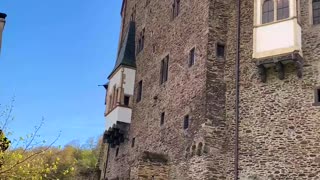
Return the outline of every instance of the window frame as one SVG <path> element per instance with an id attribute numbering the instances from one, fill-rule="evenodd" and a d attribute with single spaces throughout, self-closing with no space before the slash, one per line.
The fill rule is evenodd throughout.
<path id="1" fill-rule="evenodd" d="M 256 14 L 259 18 L 260 16 L 260 23 L 259 21 L 258 25 L 263 25 L 272 23 L 279 22 L 292 18 L 291 14 L 292 15 L 291 11 L 294 11 L 295 10 L 291 8 L 294 7 L 296 8 L 296 12 L 292 13 L 297 15 L 293 17 L 297 17 L 297 18 L 299 22 L 299 14 L 298 9 L 300 6 L 298 3 L 301 1 L 281 0 L 282 1 L 288 1 L 288 6 L 283 7 L 279 8 L 278 6 L 280 2 L 278 1 L 280 0 L 260 0 L 260 15 Z M 264 6 L 267 1 L 273 2 L 273 20 L 270 20 L 264 21 L 264 14 L 268 12 L 272 12 L 268 9 L 270 11 L 264 11 Z M 287 16 L 284 18 L 279 18 L 279 10 L 281 10 L 285 9 L 288 8 L 288 16 Z M 295 4 L 297 6 L 291 6 L 291 3 Z M 312 0 L 311 1 L 312 3 Z"/>
<path id="2" fill-rule="evenodd" d="M 290 0 L 277 0 L 276 3 L 277 1 L 276 5 L 277 9 L 276 10 L 276 21 L 280 21 L 286 19 L 288 19 L 290 16 Z M 288 13 L 287 17 L 280 17 L 279 19 L 280 10 L 283 14 L 285 11 L 283 10 L 287 8 L 288 9 Z M 279 7 L 280 1 L 283 5 L 284 1 L 287 1 L 288 2 L 288 6 L 285 6 Z"/>
<path id="3" fill-rule="evenodd" d="M 275 22 L 276 7 L 275 7 L 276 5 L 274 4 L 276 4 L 274 0 L 263 0 L 261 6 L 261 15 L 260 13 L 261 19 L 261 24 L 266 24 L 270 23 Z M 271 10 L 270 12 L 269 8 L 267 12 L 264 12 L 264 6 L 267 1 L 268 1 L 272 2 L 273 8 L 272 12 Z M 264 21 L 264 14 L 266 13 L 270 13 L 273 12 L 272 15 L 273 13 L 273 19 L 269 21 L 265 22 Z"/>
<path id="4" fill-rule="evenodd" d="M 320 3 L 320 1 L 318 2 L 313 2 L 316 0 L 310 0 L 310 11 L 311 17 L 310 17 L 312 25 L 316 26 L 320 25 L 320 8 L 315 9 L 314 4 L 316 3 Z M 319 16 L 315 17 L 315 10 L 319 11 Z M 319 22 L 317 23 L 315 23 L 315 18 L 319 18 Z"/>

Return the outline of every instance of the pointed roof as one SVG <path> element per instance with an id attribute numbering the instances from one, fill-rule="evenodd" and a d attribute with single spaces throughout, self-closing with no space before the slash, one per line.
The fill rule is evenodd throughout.
<path id="1" fill-rule="evenodd" d="M 129 23 L 129 27 L 124 40 L 121 47 L 115 66 L 108 78 L 110 78 L 115 71 L 122 65 L 123 65 L 136 68 L 135 57 L 135 22 L 130 21 L 132 22 Z"/>

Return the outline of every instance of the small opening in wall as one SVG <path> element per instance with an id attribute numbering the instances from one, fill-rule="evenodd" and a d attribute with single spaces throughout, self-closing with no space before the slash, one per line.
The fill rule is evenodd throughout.
<path id="1" fill-rule="evenodd" d="M 162 112 L 161 114 L 160 125 L 163 125 L 165 120 L 165 112 Z"/>
<path id="2" fill-rule="evenodd" d="M 186 115 L 184 118 L 184 123 L 183 127 L 185 130 L 189 128 L 189 115 Z"/>
<path id="3" fill-rule="evenodd" d="M 125 106 L 129 106 L 130 100 L 130 96 L 125 95 L 124 100 L 124 104 Z"/>
<path id="4" fill-rule="evenodd" d="M 135 138 L 133 138 L 132 141 L 131 147 L 133 148 L 135 145 Z"/>
<path id="5" fill-rule="evenodd" d="M 116 155 L 114 156 L 118 157 L 119 151 L 119 146 L 116 150 Z"/>
<path id="6" fill-rule="evenodd" d="M 314 96 L 315 101 L 313 105 L 316 106 L 320 106 L 320 87 L 317 87 L 316 89 L 315 87 Z"/>
<path id="7" fill-rule="evenodd" d="M 218 43 L 217 46 L 217 57 L 220 58 L 224 58 L 225 56 L 225 45 Z"/>

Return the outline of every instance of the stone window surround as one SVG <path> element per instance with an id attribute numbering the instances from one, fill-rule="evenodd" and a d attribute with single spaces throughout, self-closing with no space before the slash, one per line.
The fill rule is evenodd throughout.
<path id="1" fill-rule="evenodd" d="M 319 100 L 320 96 L 319 98 L 320 94 L 320 86 L 318 86 L 314 88 L 314 101 L 313 106 L 320 106 L 320 101 Z"/>
<path id="2" fill-rule="evenodd" d="M 309 9 L 309 21 L 311 26 L 315 27 L 320 28 L 320 24 L 314 24 L 313 21 L 313 0 L 308 0 L 309 2 L 308 1 Z"/>

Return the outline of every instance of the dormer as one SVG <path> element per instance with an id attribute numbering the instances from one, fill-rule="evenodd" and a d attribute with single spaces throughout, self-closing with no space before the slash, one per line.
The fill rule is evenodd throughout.
<path id="1" fill-rule="evenodd" d="M 284 79 L 284 73 L 285 65 L 289 63 L 293 63 L 296 65 L 298 78 L 302 77 L 303 59 L 301 33 L 301 27 L 299 23 L 299 15 L 298 0 L 255 0 L 254 15 L 253 59 L 259 69 L 262 82 L 266 82 L 267 78 L 267 68 L 274 66 L 279 74 L 279 79 Z"/>
<path id="2" fill-rule="evenodd" d="M 135 58 L 135 22 L 130 22 L 129 26 L 120 49 L 115 66 L 108 78 L 109 82 L 107 85 L 106 106 L 105 115 L 106 119 L 111 122 L 112 125 L 117 125 L 117 123 L 124 123 L 131 124 L 132 106 L 134 91 L 134 86 L 136 69 Z"/>

